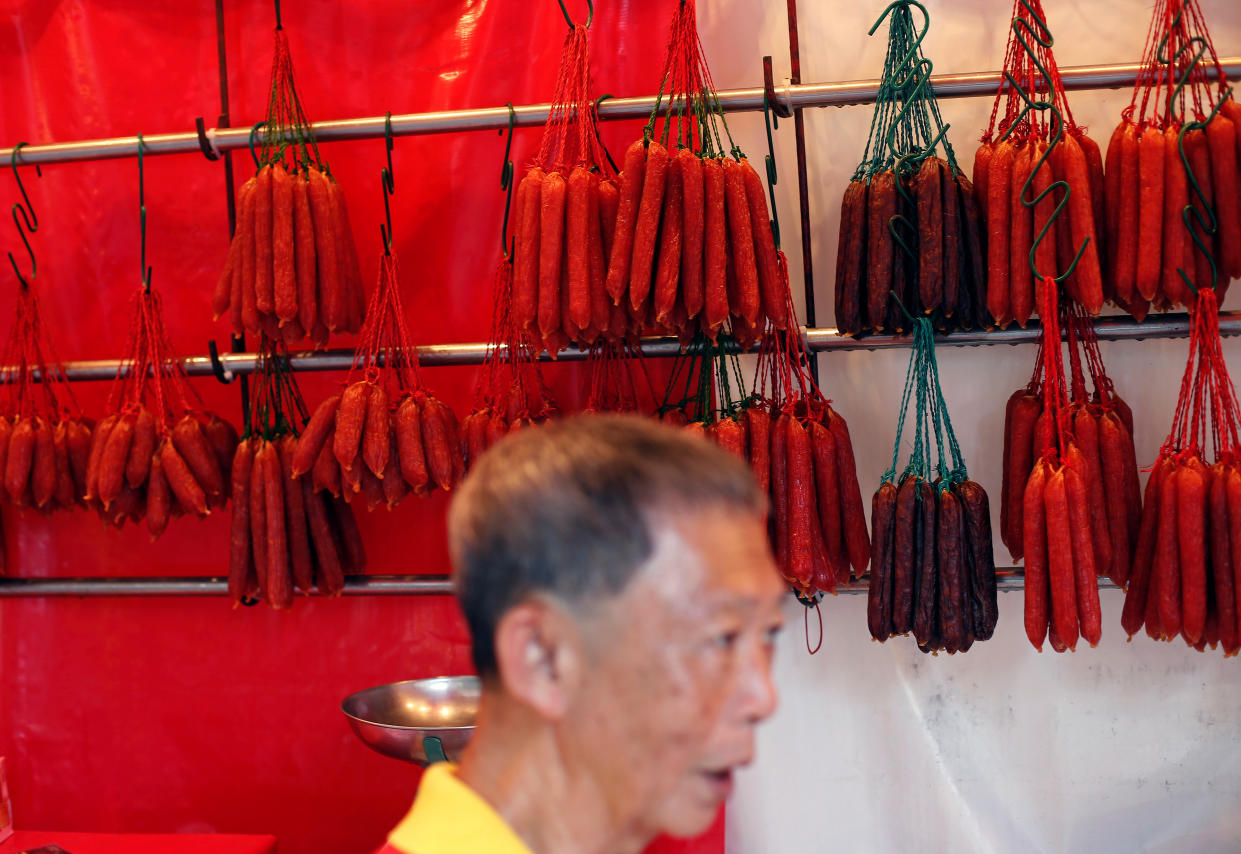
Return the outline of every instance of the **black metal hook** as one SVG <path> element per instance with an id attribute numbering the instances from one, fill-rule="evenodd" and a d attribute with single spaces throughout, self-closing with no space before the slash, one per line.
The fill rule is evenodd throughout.
<path id="1" fill-rule="evenodd" d="M 764 109 L 770 108 L 778 117 L 786 119 L 792 117 L 792 112 L 788 105 L 780 102 L 775 95 L 771 56 L 764 56 L 762 60 L 763 69 Z"/>
<path id="2" fill-rule="evenodd" d="M 225 367 L 220 358 L 217 345 L 214 339 L 208 340 L 208 352 L 215 378 L 222 384 L 231 384 L 236 377 L 232 372 Z"/>
<path id="3" fill-rule="evenodd" d="M 282 26 L 280 0 L 274 0 L 276 24 L 276 30 L 281 30 Z"/>
<path id="4" fill-rule="evenodd" d="M 145 145 L 142 134 L 138 133 L 137 137 L 138 159 L 138 178 L 139 200 L 141 246 L 140 265 L 140 276 L 146 293 L 150 293 L 151 283 L 151 269 L 146 262 L 146 212 L 144 196 L 144 157 Z"/>
<path id="5" fill-rule="evenodd" d="M 381 180 L 383 192 L 386 222 L 386 226 L 380 226 L 384 247 L 384 255 L 390 255 L 392 246 L 392 231 L 390 201 L 390 196 L 394 193 L 395 185 L 392 158 L 394 143 L 391 126 L 391 112 L 388 111 L 385 118 L 385 143 L 387 162 L 387 167 L 381 170 Z"/>
<path id="6" fill-rule="evenodd" d="M 608 149 L 601 138 L 600 131 L 599 122 L 595 120 L 595 137 L 604 155 L 608 161 L 614 174 L 619 174 L 620 170 L 617 166 Z M 595 117 L 597 120 L 599 108 L 603 101 L 614 97 L 611 93 L 600 95 L 595 101 Z"/>
<path id="7" fill-rule="evenodd" d="M 514 165 L 510 157 L 516 119 L 515 110 L 511 102 L 506 103 L 509 113 L 506 144 L 503 157 L 500 181 L 500 188 L 506 193 L 504 213 L 501 234 L 501 244 L 502 256 L 507 258 L 509 254 L 507 243 L 507 231 L 512 198 L 512 189 L 514 173 Z M 499 133 L 505 132 L 502 128 Z"/>
<path id="8" fill-rule="evenodd" d="M 261 167 L 261 163 L 260 158 L 255 149 L 255 142 L 258 131 L 266 125 L 266 121 L 260 121 L 253 126 L 250 132 L 248 142 L 249 149 L 255 164 L 256 171 Z"/>
<path id="9" fill-rule="evenodd" d="M 33 280 L 37 273 L 37 262 L 27 234 L 36 232 L 39 228 L 37 215 L 33 208 L 17 168 L 17 160 L 20 149 L 29 143 L 21 141 L 14 146 L 11 153 L 10 162 L 14 177 L 24 202 L 15 202 L 12 207 L 12 214 L 15 225 L 29 256 L 31 264 L 30 280 Z M 19 270 L 12 252 L 7 252 L 10 262 L 23 290 L 29 288 L 29 283 Z M 41 168 L 35 163 L 36 175 L 41 178 Z M 20 210 L 21 220 L 17 219 Z"/>
<path id="10" fill-rule="evenodd" d="M 570 29 L 574 29 L 576 26 L 572 20 L 563 1 L 564 0 L 557 0 L 566 21 Z M 589 12 L 587 21 L 585 25 L 588 29 L 592 24 L 594 11 L 593 6 L 593 0 L 587 0 L 587 3 Z"/>
<path id="11" fill-rule="evenodd" d="M 211 161 L 217 161 L 220 157 L 213 149 L 211 142 L 207 137 L 204 119 L 200 116 L 195 118 L 195 124 L 200 150 L 207 159 Z"/>

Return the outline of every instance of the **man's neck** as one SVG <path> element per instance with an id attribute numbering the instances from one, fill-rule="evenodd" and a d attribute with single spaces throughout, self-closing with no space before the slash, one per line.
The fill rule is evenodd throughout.
<path id="1" fill-rule="evenodd" d="M 484 701 L 475 734 L 460 763 L 457 775 L 500 814 L 509 827 L 537 854 L 639 854 L 649 839 L 611 814 L 596 781 L 582 770 L 568 767 L 553 730 L 515 709 Z"/>

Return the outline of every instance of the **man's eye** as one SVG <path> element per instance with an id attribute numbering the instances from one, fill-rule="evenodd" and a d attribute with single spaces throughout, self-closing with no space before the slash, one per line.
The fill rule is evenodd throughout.
<path id="1" fill-rule="evenodd" d="M 765 634 L 765 640 L 767 644 L 774 645 L 778 637 L 783 629 L 783 625 L 778 625 L 768 628 Z"/>
<path id="2" fill-rule="evenodd" d="M 740 636 L 740 631 L 730 630 L 716 635 L 713 639 L 713 645 L 721 649 L 729 650 L 735 646 Z"/>

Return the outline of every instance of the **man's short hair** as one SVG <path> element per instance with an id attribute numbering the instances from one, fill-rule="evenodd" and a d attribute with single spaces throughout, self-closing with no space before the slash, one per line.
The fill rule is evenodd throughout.
<path id="1" fill-rule="evenodd" d="M 764 512 L 765 500 L 745 463 L 706 440 L 646 418 L 620 415 L 581 415 L 520 431 L 505 438 L 480 458 L 453 501 L 449 515 L 449 536 L 457 595 L 472 635 L 474 666 L 483 678 L 496 675 L 494 633 L 503 614 L 528 596 L 542 591 L 572 603 L 620 592 L 653 551 L 652 523 L 660 514 L 721 505 L 756 514 Z"/>

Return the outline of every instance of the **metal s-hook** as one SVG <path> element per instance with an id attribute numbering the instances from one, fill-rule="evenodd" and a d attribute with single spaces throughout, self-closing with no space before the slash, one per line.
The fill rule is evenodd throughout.
<path id="1" fill-rule="evenodd" d="M 390 205 L 390 198 L 395 189 L 392 155 L 394 144 L 391 126 L 391 112 L 388 111 L 385 118 L 385 143 L 387 162 L 387 167 L 381 170 L 381 179 L 385 210 L 386 226 L 380 226 L 384 247 L 384 255 L 391 255 L 392 241 L 392 225 Z"/>
<path id="2" fill-rule="evenodd" d="M 146 212 L 144 194 L 144 155 L 145 145 L 142 134 L 138 132 L 137 136 L 138 158 L 138 180 L 141 246 L 140 265 L 140 277 L 146 293 L 150 294 L 151 282 L 151 269 L 146 262 Z"/>
<path id="3" fill-rule="evenodd" d="M 563 0 L 557 0 L 563 15 L 570 29 L 574 29 L 576 27 L 568 12 Z M 592 24 L 594 11 L 593 6 L 593 0 L 587 0 L 588 11 L 588 18 L 585 27 L 589 28 Z"/>
<path id="4" fill-rule="evenodd" d="M 772 91 L 772 78 L 771 57 L 766 55 L 763 59 L 764 75 L 764 97 L 763 106 L 764 120 L 768 149 L 764 162 L 768 181 L 768 191 L 771 215 L 770 221 L 775 249 L 779 250 L 781 244 L 780 231 L 774 189 L 778 179 L 774 149 L 773 128 L 778 128 L 778 107 L 774 99 L 769 101 L 769 95 Z"/>
<path id="5" fill-rule="evenodd" d="M 231 384 L 235 378 L 235 374 L 224 366 L 220 358 L 217 345 L 214 339 L 208 340 L 208 351 L 212 369 L 216 379 L 223 384 Z"/>
<path id="6" fill-rule="evenodd" d="M 256 137 L 260 129 L 266 126 L 266 121 L 260 121 L 253 126 L 250 132 L 248 140 L 248 146 L 254 162 L 256 170 L 261 167 L 261 163 L 260 158 L 255 148 Z"/>
<path id="7" fill-rule="evenodd" d="M 899 9 L 907 12 L 909 6 L 916 6 L 922 13 L 924 17 L 924 25 L 907 54 L 897 63 L 896 67 L 903 67 L 918 53 L 921 44 L 929 30 L 929 14 L 925 6 L 917 0 L 894 0 L 881 14 L 869 30 L 867 35 L 873 35 L 878 28 L 889 15 L 894 13 Z"/>
<path id="8" fill-rule="evenodd" d="M 276 30 L 281 30 L 282 26 L 280 0 L 274 0 L 275 15 L 276 21 Z"/>
<path id="9" fill-rule="evenodd" d="M 514 174 L 514 164 L 510 158 L 511 148 L 516 122 L 515 110 L 511 102 L 506 102 L 509 113 L 506 144 L 503 159 L 500 180 L 501 189 L 506 193 L 504 212 L 501 234 L 501 248 L 503 257 L 508 258 L 510 254 L 508 247 L 507 233 L 512 197 L 512 189 Z M 505 133 L 503 129 L 498 133 Z"/>
<path id="10" fill-rule="evenodd" d="M 594 107 L 595 109 L 595 116 L 594 129 L 596 141 L 609 163 L 614 174 L 619 174 L 621 170 L 618 168 L 607 147 L 603 142 L 600 133 L 600 124 L 597 119 L 598 117 L 599 108 L 603 101 L 615 97 L 611 94 L 607 93 L 596 98 Z"/>
<path id="11" fill-rule="evenodd" d="M 21 194 L 23 201 L 14 203 L 11 210 L 15 226 L 28 253 L 31 265 L 30 280 L 34 279 L 37 273 L 37 262 L 27 235 L 35 233 L 39 228 L 37 215 L 33 208 L 17 168 L 17 159 L 21 148 L 29 143 L 22 141 L 13 146 L 10 159 L 11 168 Z M 29 288 L 29 283 L 19 270 L 12 252 L 7 252 L 10 262 L 23 290 Z M 41 178 L 41 168 L 35 163 L 36 175 Z M 21 220 L 17 217 L 20 210 Z"/>

